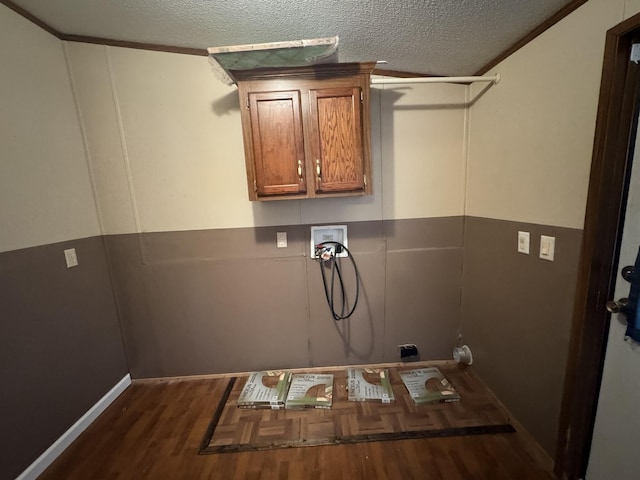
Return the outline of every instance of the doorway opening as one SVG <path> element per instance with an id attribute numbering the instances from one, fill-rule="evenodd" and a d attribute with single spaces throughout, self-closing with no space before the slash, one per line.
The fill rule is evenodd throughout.
<path id="1" fill-rule="evenodd" d="M 577 288 L 559 428 L 555 467 L 557 477 L 570 480 L 584 478 L 587 469 L 609 331 L 610 315 L 606 309 L 606 302 L 613 298 L 630 171 L 635 134 L 640 85 L 640 67 L 630 62 L 632 45 L 640 40 L 640 13 L 607 31 L 595 136 Z"/>

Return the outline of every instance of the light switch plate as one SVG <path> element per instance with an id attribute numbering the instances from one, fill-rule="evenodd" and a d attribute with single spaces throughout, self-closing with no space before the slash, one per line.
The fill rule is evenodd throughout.
<path id="1" fill-rule="evenodd" d="M 530 232 L 518 231 L 518 245 L 517 250 L 519 253 L 528 254 L 530 253 Z"/>
<path id="2" fill-rule="evenodd" d="M 539 258 L 550 261 L 554 261 L 555 247 L 555 237 L 541 235 L 540 244 L 540 251 Z"/>

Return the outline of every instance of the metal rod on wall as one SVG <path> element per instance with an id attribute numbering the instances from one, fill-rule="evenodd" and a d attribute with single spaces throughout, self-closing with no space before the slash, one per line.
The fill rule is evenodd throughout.
<path id="1" fill-rule="evenodd" d="M 499 73 L 493 76 L 469 76 L 447 77 L 426 77 L 404 78 L 371 78 L 371 85 L 388 84 L 402 84 L 425 83 L 463 83 L 490 82 L 496 84 L 500 81 L 500 75 Z"/>

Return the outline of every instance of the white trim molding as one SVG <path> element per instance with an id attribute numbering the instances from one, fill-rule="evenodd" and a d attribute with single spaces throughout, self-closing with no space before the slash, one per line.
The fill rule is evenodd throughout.
<path id="1" fill-rule="evenodd" d="M 60 437 L 25 470 L 15 480 L 35 480 L 97 417 L 106 410 L 106 409 L 131 383 L 131 377 L 128 373 L 107 393 L 77 421 Z"/>

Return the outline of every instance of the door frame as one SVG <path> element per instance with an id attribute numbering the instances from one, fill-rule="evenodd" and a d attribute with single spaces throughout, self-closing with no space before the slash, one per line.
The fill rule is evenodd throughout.
<path id="1" fill-rule="evenodd" d="M 637 68 L 629 68 L 631 45 L 640 32 L 640 13 L 607 31 L 596 125 L 582 246 L 568 355 L 555 461 L 555 473 L 558 478 L 572 480 L 585 478 L 606 350 L 610 318 L 605 305 L 613 296 L 624 214 L 637 115 L 636 110 L 640 80 Z"/>

